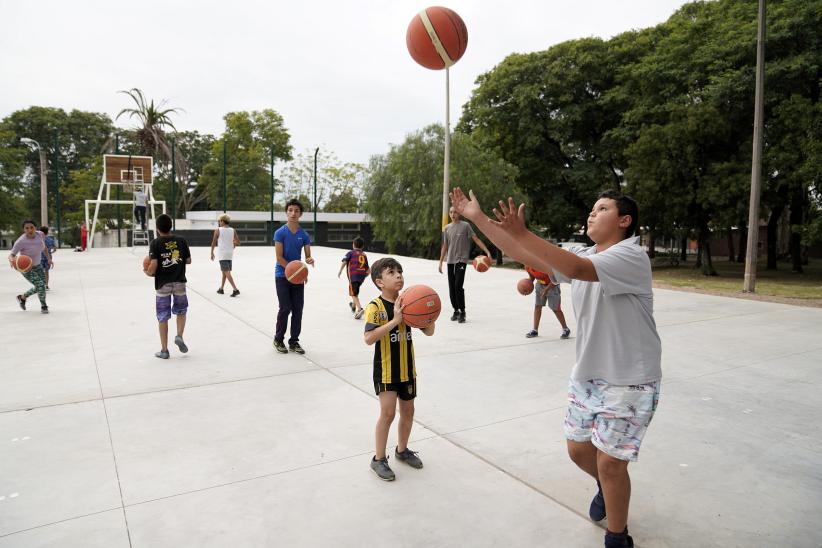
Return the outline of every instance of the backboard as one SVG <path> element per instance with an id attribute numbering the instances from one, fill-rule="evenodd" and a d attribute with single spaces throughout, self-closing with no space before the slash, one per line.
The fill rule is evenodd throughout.
<path id="1" fill-rule="evenodd" d="M 154 181 L 152 179 L 153 157 L 147 156 L 113 155 L 107 153 L 104 157 L 104 171 L 103 178 L 105 183 L 110 184 L 124 184 L 127 189 L 136 183 L 150 184 Z"/>

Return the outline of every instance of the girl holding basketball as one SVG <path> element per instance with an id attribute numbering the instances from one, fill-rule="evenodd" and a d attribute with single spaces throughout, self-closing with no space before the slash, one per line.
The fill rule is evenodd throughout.
<path id="1" fill-rule="evenodd" d="M 22 310 L 26 310 L 26 299 L 37 292 L 41 305 L 41 313 L 45 314 L 49 313 L 46 301 L 46 287 L 44 270 L 40 264 L 41 254 L 45 254 L 49 268 L 53 267 L 51 252 L 45 244 L 45 237 L 43 233 L 37 230 L 35 223 L 29 219 L 22 223 L 23 233 L 15 242 L 8 258 L 11 267 L 17 269 L 18 255 L 23 255 L 30 259 L 30 270 L 20 273 L 34 286 L 26 292 L 16 296 L 19 305 Z"/>

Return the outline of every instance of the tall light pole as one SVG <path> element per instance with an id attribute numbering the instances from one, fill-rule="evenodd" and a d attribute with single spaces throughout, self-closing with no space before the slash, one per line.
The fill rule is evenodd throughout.
<path id="1" fill-rule="evenodd" d="M 40 188 L 41 226 L 48 226 L 47 184 L 48 185 L 47 175 L 48 171 L 46 151 L 41 146 L 38 142 L 33 139 L 25 137 L 20 139 L 21 143 L 36 147 L 39 151 L 41 184 Z"/>
<path id="2" fill-rule="evenodd" d="M 763 127 L 764 64 L 765 30 L 765 0 L 759 0 L 758 17 L 757 53 L 755 103 L 751 186 L 749 210 L 748 235 L 743 291 L 747 293 L 755 293 L 757 253 L 758 249 L 759 223 L 759 211 L 761 187 L 761 182 Z"/>
<path id="3" fill-rule="evenodd" d="M 314 239 L 316 244 L 317 236 L 317 170 L 317 156 L 319 151 L 319 147 L 316 147 L 314 155 L 314 181 L 313 212 L 313 224 L 312 228 L 313 232 L 312 238 Z"/>

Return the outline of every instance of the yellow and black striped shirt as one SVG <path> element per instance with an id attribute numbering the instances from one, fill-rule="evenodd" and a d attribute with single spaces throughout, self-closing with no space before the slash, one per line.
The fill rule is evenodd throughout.
<path id="1" fill-rule="evenodd" d="M 411 330 L 405 323 L 401 323 L 375 342 L 374 367 L 374 383 L 388 384 L 412 381 L 416 376 Z M 393 319 L 394 303 L 378 297 L 367 305 L 365 312 L 366 323 L 365 332 L 370 331 L 387 323 Z"/>

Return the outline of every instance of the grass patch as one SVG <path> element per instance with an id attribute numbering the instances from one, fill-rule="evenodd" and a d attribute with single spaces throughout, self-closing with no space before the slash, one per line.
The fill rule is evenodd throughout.
<path id="1" fill-rule="evenodd" d="M 700 290 L 728 294 L 741 293 L 743 286 L 745 265 L 742 263 L 730 262 L 723 258 L 713 263 L 719 276 L 703 276 L 700 270 L 694 269 L 694 260 L 690 257 L 688 263 L 682 263 L 677 267 L 656 268 L 653 272 L 654 281 L 677 288 Z M 780 262 L 777 270 L 765 270 L 763 260 L 758 263 L 755 291 L 758 295 L 796 299 L 822 299 L 822 260 L 811 260 L 808 265 L 803 266 L 804 271 L 801 275 L 790 271 L 790 263 Z"/>

